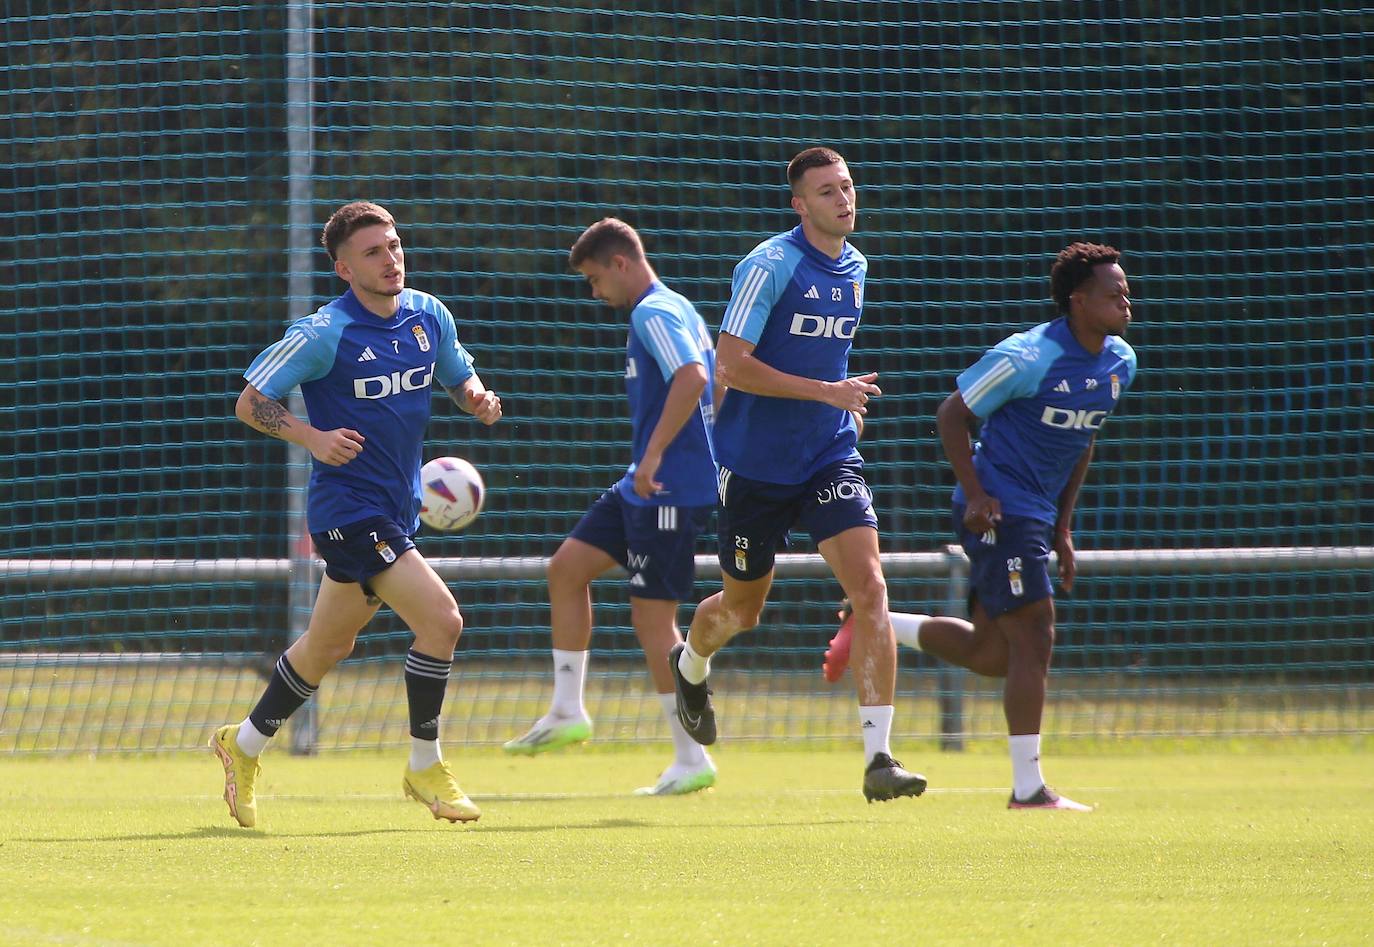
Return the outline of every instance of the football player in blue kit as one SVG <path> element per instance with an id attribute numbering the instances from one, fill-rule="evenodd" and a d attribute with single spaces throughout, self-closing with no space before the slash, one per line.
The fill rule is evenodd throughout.
<path id="1" fill-rule="evenodd" d="M 848 376 L 849 352 L 861 318 L 867 260 L 846 239 L 854 231 L 857 208 L 855 186 L 844 158 L 830 148 L 810 148 L 796 155 L 786 169 L 799 226 L 763 241 L 737 265 L 717 345 L 718 381 L 725 389 L 714 434 L 718 468 L 719 555 L 724 589 L 698 604 L 686 642 L 674 648 L 670 665 L 675 680 L 678 714 L 686 731 L 705 746 L 716 740 L 716 722 L 708 686 L 709 658 L 735 635 L 757 624 L 772 582 L 775 555 L 795 525 L 807 529 L 854 607 L 859 724 L 867 756 L 862 790 L 869 801 L 919 795 L 926 787 L 925 777 L 905 771 L 890 752 L 896 658 L 879 550 L 877 522 L 857 447 L 858 425 L 870 398 L 881 395 L 874 373 Z"/>
<path id="2" fill-rule="evenodd" d="M 1059 253 L 1051 271 L 1052 296 L 1062 316 L 1004 340 L 958 377 L 957 387 L 937 411 L 937 429 L 958 484 L 953 497 L 953 526 L 970 560 L 970 621 L 895 612 L 891 617 L 898 641 L 988 677 L 1005 677 L 1004 704 L 1013 774 L 1010 809 L 1091 810 L 1047 788 L 1040 769 L 1040 728 L 1054 636 L 1054 610 L 1048 561 L 1051 548 L 1057 553 L 1060 584 L 1068 592 L 1076 579 L 1071 522 L 1098 432 L 1136 375 L 1136 355 L 1123 338 L 1131 320 L 1130 288 L 1114 247 L 1076 242 Z M 853 622 L 846 619 L 826 656 L 825 675 L 833 681 L 843 672 Z"/>
<path id="3" fill-rule="evenodd" d="M 322 241 L 348 291 L 312 314 L 289 325 L 282 340 L 264 350 L 249 366 L 235 415 L 251 428 L 308 449 L 313 458 L 307 501 L 308 529 L 326 568 L 306 632 L 280 657 L 263 695 L 244 721 L 219 727 L 209 742 L 225 769 L 225 798 L 232 816 L 244 827 L 256 825 L 255 785 L 261 752 L 287 718 L 314 694 L 324 676 L 352 651 L 357 635 L 385 601 L 415 634 L 404 669 L 413 749 L 402 782 L 403 793 L 424 805 L 436 819 L 476 820 L 481 812 L 461 790 L 439 749 L 439 723 L 453 652 L 464 623 L 451 592 L 414 546 L 420 503 L 419 473 L 424 432 L 430 418 L 433 382 L 437 380 L 459 407 L 489 426 L 501 418 L 501 400 L 484 386 L 458 337 L 452 313 L 434 297 L 405 287 L 404 254 L 393 216 L 378 204 L 356 201 L 338 209 L 323 228 Z M 299 384 L 309 421 L 296 417 L 280 402 Z"/>
<path id="4" fill-rule="evenodd" d="M 593 580 L 618 564 L 627 570 L 632 622 L 673 737 L 676 758 L 653 785 L 635 791 L 641 795 L 683 795 L 713 786 L 717 771 L 704 749 L 686 734 L 676 716 L 673 680 L 666 660 L 670 649 L 681 640 L 676 621 L 678 603 L 693 594 L 695 543 L 715 506 L 715 470 L 711 447 L 715 357 L 707 326 L 689 301 L 660 282 L 646 256 L 640 236 L 628 223 L 607 217 L 587 228 L 570 249 L 569 264 L 586 278 L 595 299 L 630 313 L 625 379 L 632 420 L 631 463 L 622 477 L 596 501 L 557 550 L 548 567 L 555 689 L 550 709 L 526 734 L 504 745 L 509 754 L 533 755 L 590 739 L 593 728 L 583 698 L 593 620 L 590 587 Z"/>

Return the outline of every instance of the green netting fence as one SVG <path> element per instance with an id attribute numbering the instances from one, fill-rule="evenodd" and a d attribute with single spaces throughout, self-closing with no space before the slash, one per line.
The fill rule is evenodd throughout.
<path id="1" fill-rule="evenodd" d="M 951 482 L 932 417 L 959 371 L 1003 336 L 1049 318 L 1047 267 L 1060 246 L 1079 237 L 1120 246 L 1135 294 L 1140 379 L 1104 432 L 1078 509 L 1078 547 L 1153 565 L 1090 569 L 1063 600 L 1048 733 L 1104 736 L 1374 731 L 1374 477 L 1369 406 L 1374 228 L 1374 6 L 1221 1 L 1207 7 L 1039 2 L 644 2 L 619 10 L 592 3 L 12 2 L 0 26 L 0 224 L 12 256 L 0 419 L 7 469 L 0 486 L 0 751 L 181 748 L 202 745 L 209 725 L 242 716 L 311 601 L 298 539 L 299 463 L 231 416 L 243 368 L 284 326 L 341 290 L 314 235 L 333 207 L 359 197 L 385 203 L 400 219 L 411 283 L 446 300 L 508 419 L 487 431 L 437 401 L 429 452 L 462 454 L 485 471 L 489 509 L 465 534 L 422 537 L 422 550 L 446 561 L 468 623 L 450 692 L 449 742 L 504 741 L 540 713 L 550 691 L 546 592 L 536 569 L 498 571 L 494 559 L 546 557 L 629 458 L 621 378 L 625 319 L 590 300 L 565 251 L 590 221 L 615 213 L 637 226 L 661 275 L 718 327 L 734 263 L 763 237 L 793 225 L 782 167 L 804 145 L 830 143 L 846 154 L 860 189 L 859 245 L 872 264 L 852 368 L 882 373 L 863 447 L 889 551 L 944 559 Z M 852 690 L 821 683 L 819 666 L 839 589 L 828 577 L 789 574 L 759 627 L 718 658 L 725 738 L 852 739 Z M 319 696 L 313 746 L 386 745 L 404 739 L 403 627 L 385 610 Z M 589 697 L 600 735 L 629 741 L 666 737 L 629 624 L 622 583 L 601 582 Z M 1000 735 L 999 688 L 902 653 L 896 729 L 901 739 Z M 890 569 L 893 605 L 923 612 L 959 606 L 946 567 Z M 1174 550 L 1217 550 L 1172 566 Z M 101 571 L 112 560 L 139 562 L 135 572 Z"/>

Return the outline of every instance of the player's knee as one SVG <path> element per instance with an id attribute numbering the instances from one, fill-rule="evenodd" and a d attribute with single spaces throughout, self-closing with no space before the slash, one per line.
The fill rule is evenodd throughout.
<path id="1" fill-rule="evenodd" d="M 432 650 L 428 653 L 438 653 L 446 650 L 451 651 L 458 641 L 463 630 L 464 624 L 461 614 L 456 607 L 435 616 L 422 627 L 414 629 L 417 642 Z"/>
<path id="2" fill-rule="evenodd" d="M 877 624 L 886 620 L 888 612 L 888 599 L 886 581 L 880 573 L 867 576 L 856 588 L 846 590 L 852 607 L 861 622 Z"/>
<path id="3" fill-rule="evenodd" d="M 545 573 L 550 595 L 555 598 L 580 597 L 587 595 L 590 582 L 586 564 L 578 561 L 576 557 L 567 553 L 566 547 L 562 547 L 549 561 Z"/>
<path id="4" fill-rule="evenodd" d="M 571 575 L 565 560 L 557 553 L 548 561 L 546 568 L 546 579 L 551 590 L 556 590 L 565 587 L 570 583 Z"/>
<path id="5" fill-rule="evenodd" d="M 760 621 L 764 603 L 750 599 L 731 602 L 723 602 L 720 614 L 721 624 L 727 627 L 731 632 L 747 631 L 757 626 Z"/>
<path id="6" fill-rule="evenodd" d="M 356 636 L 345 640 L 332 641 L 316 645 L 315 652 L 317 660 L 327 667 L 332 668 L 350 656 L 354 648 L 356 640 Z"/>
<path id="7" fill-rule="evenodd" d="M 442 630 L 446 641 L 455 646 L 464 630 L 464 620 L 459 610 L 455 607 L 446 617 L 442 625 Z"/>

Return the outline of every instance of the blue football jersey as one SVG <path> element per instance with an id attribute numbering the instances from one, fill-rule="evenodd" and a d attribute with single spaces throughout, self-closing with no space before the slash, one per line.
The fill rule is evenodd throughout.
<path id="1" fill-rule="evenodd" d="M 710 335 L 700 315 L 686 298 L 656 281 L 632 309 L 627 348 L 625 380 L 632 419 L 632 463 L 616 487 L 628 502 L 644 505 L 707 506 L 716 503 L 716 472 L 711 443 L 715 357 Z M 647 500 L 638 496 L 633 489 L 634 474 L 662 413 L 674 373 L 685 365 L 694 362 L 702 365 L 709 380 L 696 411 L 668 446 L 655 476 L 664 489 Z"/>
<path id="2" fill-rule="evenodd" d="M 860 323 L 867 263 L 863 255 L 847 242 L 838 261 L 809 244 L 800 226 L 760 243 L 734 270 L 731 300 L 722 320 L 721 331 L 754 344 L 753 357 L 784 373 L 832 382 L 846 378 L 852 341 Z M 731 389 L 725 394 L 713 435 L 718 464 L 747 478 L 777 484 L 797 484 L 807 481 L 816 471 L 835 462 L 859 459 L 856 428 L 850 412 L 816 401 L 767 397 Z"/>
<path id="3" fill-rule="evenodd" d="M 1052 524 L 1057 520 L 1058 501 L 1075 465 L 1136 375 L 1136 353 L 1121 337 L 1109 336 L 1101 353 L 1092 355 L 1077 342 L 1064 317 L 1006 338 L 957 378 L 957 387 L 968 408 L 984 421 L 974 455 L 975 470 L 986 492 L 998 500 L 1004 513 L 1034 518 Z M 954 502 L 965 502 L 961 486 L 954 491 Z"/>
<path id="4" fill-rule="evenodd" d="M 269 398 L 280 400 L 299 384 L 311 425 L 325 431 L 348 427 L 366 438 L 361 451 L 350 463 L 335 467 L 313 460 L 307 502 L 308 528 L 313 534 L 383 514 L 413 531 L 417 529 L 420 500 L 419 470 L 425 429 L 430 418 L 434 379 L 444 386 L 457 386 L 474 374 L 473 360 L 458 340 L 454 320 L 448 309 L 434 297 L 412 290 L 403 290 L 396 315 L 386 320 L 365 309 L 350 290 L 311 315 L 291 323 L 281 340 L 260 353 L 243 375 L 246 381 Z"/>

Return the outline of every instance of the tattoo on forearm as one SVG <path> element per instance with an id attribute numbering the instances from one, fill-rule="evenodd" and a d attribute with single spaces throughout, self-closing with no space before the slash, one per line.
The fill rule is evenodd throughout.
<path id="1" fill-rule="evenodd" d="M 284 406 L 277 402 L 266 398 L 258 398 L 253 400 L 252 407 L 252 417 L 259 429 L 273 436 L 278 436 L 287 423 L 288 412 Z"/>
<path id="2" fill-rule="evenodd" d="M 467 402 L 465 396 L 465 389 L 460 386 L 444 386 L 444 389 L 450 398 L 456 405 L 465 410 L 468 410 Z"/>

